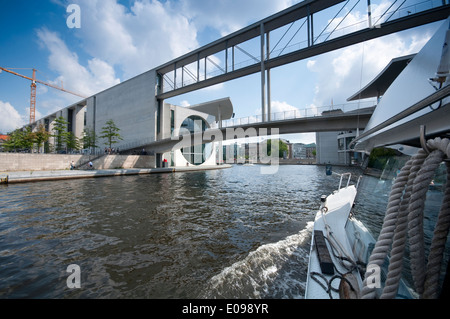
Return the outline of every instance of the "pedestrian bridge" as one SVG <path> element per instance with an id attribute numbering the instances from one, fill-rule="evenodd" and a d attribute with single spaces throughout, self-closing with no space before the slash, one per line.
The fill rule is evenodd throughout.
<path id="1" fill-rule="evenodd" d="M 367 124 L 375 108 L 375 105 L 362 107 L 358 103 L 336 106 L 330 106 L 318 109 L 314 108 L 302 110 L 296 110 L 277 113 L 272 114 L 273 120 L 264 122 L 256 116 L 243 118 L 226 120 L 202 132 L 191 134 L 183 134 L 177 135 L 157 141 L 143 144 L 139 147 L 155 153 L 165 153 L 188 146 L 250 137 L 269 136 L 277 136 L 283 134 L 289 134 L 319 132 L 326 132 L 356 130 L 356 129 L 363 130 Z M 317 112 L 321 110 L 320 114 Z"/>

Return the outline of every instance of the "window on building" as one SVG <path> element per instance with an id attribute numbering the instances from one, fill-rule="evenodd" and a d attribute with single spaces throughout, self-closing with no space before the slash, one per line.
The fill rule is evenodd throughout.
<path id="1" fill-rule="evenodd" d="M 211 154 L 212 150 L 211 143 L 206 143 L 208 144 L 194 145 L 187 147 L 183 148 L 181 151 L 186 160 L 191 164 L 195 165 L 199 165 L 204 163 L 208 158 Z M 198 116 L 190 116 L 184 120 L 181 126 L 180 135 L 185 134 L 188 132 L 191 134 L 203 132 L 207 129 L 208 125 L 205 120 Z"/>
<path id="2" fill-rule="evenodd" d="M 338 141 L 338 150 L 343 150 L 345 149 L 344 138 L 339 138 Z"/>
<path id="3" fill-rule="evenodd" d="M 160 100 L 158 100 L 157 110 L 156 119 L 156 126 L 157 134 L 160 133 L 161 129 L 160 121 L 161 121 L 162 102 L 161 100 Z"/>
<path id="4" fill-rule="evenodd" d="M 355 138 L 353 135 L 352 137 L 348 137 L 347 136 L 346 141 L 347 149 L 349 144 L 350 146 L 350 144 Z"/>
<path id="5" fill-rule="evenodd" d="M 175 127 L 175 114 L 174 110 L 171 110 L 171 136 L 173 136 L 173 134 Z"/>

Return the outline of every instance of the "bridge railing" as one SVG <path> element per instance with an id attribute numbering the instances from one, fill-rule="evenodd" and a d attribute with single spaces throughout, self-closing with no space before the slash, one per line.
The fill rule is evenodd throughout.
<path id="1" fill-rule="evenodd" d="M 323 116 L 322 113 L 331 111 L 342 112 L 348 112 L 376 105 L 374 101 L 366 101 L 362 102 L 356 102 L 343 104 L 331 105 L 319 107 L 311 107 L 303 109 L 294 109 L 281 112 L 270 113 L 270 121 L 283 121 L 287 120 L 312 117 Z M 133 150 L 139 152 L 141 147 L 152 143 L 154 140 L 150 138 L 143 138 L 130 141 L 116 143 L 115 148 L 120 150 L 121 153 Z M 222 121 L 222 128 L 233 127 L 255 123 L 262 123 L 262 115 L 255 115 L 239 118 L 235 118 Z M 95 154 L 100 155 L 104 154 L 104 150 L 100 148 L 97 148 Z M 213 123 L 210 128 L 218 128 L 218 123 Z"/>
<path id="2" fill-rule="evenodd" d="M 359 109 L 375 106 L 375 101 L 363 101 L 365 102 L 360 102 L 341 104 L 324 106 L 320 107 L 311 107 L 303 109 L 293 109 L 285 111 L 272 113 L 270 115 L 265 121 L 280 121 L 311 117 L 315 117 L 324 115 L 323 112 L 330 112 L 334 111 L 339 112 L 339 111 L 346 112 L 355 111 Z M 235 118 L 227 120 L 222 121 L 222 127 L 234 127 L 243 125 L 247 125 L 255 123 L 262 123 L 262 115 L 254 115 L 240 118 Z M 214 125 L 213 128 L 217 127 L 217 125 Z"/>

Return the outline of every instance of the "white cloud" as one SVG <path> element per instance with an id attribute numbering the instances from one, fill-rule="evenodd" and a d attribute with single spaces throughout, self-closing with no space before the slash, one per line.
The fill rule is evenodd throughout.
<path id="1" fill-rule="evenodd" d="M 199 46 L 196 38 L 197 31 L 194 25 L 177 6 L 177 3 L 146 0 L 140 0 L 134 1 L 129 9 L 113 0 L 73 0 L 80 5 L 82 17 L 82 26 L 76 33 L 82 41 L 84 50 L 89 54 L 106 62 L 110 65 L 121 69 L 125 79 L 135 76 L 172 59 L 193 50 Z"/>
<path id="2" fill-rule="evenodd" d="M 307 63 L 307 67 L 308 69 L 313 70 L 316 63 L 316 60 L 308 60 Z"/>
<path id="3" fill-rule="evenodd" d="M 10 132 L 16 129 L 21 127 L 27 123 L 24 116 L 23 116 L 8 102 L 0 101 L 0 132 L 5 134 Z"/>
<path id="4" fill-rule="evenodd" d="M 186 100 L 184 100 L 180 102 L 180 106 L 184 107 L 188 107 L 192 105 Z"/>
<path id="5" fill-rule="evenodd" d="M 187 0 L 181 0 L 183 10 L 193 21 L 199 29 L 210 28 L 214 28 L 223 36 L 231 33 L 259 20 L 263 19 L 288 7 L 299 1 L 293 0 L 279 0 L 275 1 L 271 0 L 221 0 L 209 1 Z"/>
<path id="6" fill-rule="evenodd" d="M 53 32 L 45 28 L 37 30 L 38 39 L 43 48 L 49 50 L 50 54 L 48 58 L 49 68 L 61 75 L 53 82 L 58 84 L 63 83 L 66 89 L 83 95 L 88 96 L 98 92 L 121 82 L 116 76 L 113 68 L 105 62 L 97 58 L 89 59 L 87 68 L 81 65 L 79 61 L 78 56 L 75 52 L 70 51 L 65 43 L 56 32 Z M 73 101 L 81 99 L 77 97 L 68 98 L 67 99 Z"/>
<path id="7" fill-rule="evenodd" d="M 285 102 L 276 101 L 272 101 L 271 104 L 271 112 L 274 113 L 289 112 L 293 111 L 297 111 L 299 110 L 295 107 Z"/>
<path id="8" fill-rule="evenodd" d="M 363 87 L 368 83 L 394 58 L 418 52 L 432 35 L 428 34 L 414 35 L 394 34 L 386 37 L 379 38 L 325 54 L 315 58 L 314 63 L 308 60 L 307 66 L 309 70 L 317 74 L 318 80 L 316 87 L 313 103 L 319 106 L 328 105 L 332 99 L 336 104 L 341 103 L 346 103 L 346 99 Z"/>
<path id="9" fill-rule="evenodd" d="M 301 117 L 301 113 L 298 108 L 295 107 L 291 105 L 286 102 L 276 101 L 271 101 L 271 109 L 270 113 L 271 113 L 272 120 L 280 120 L 286 118 L 296 118 Z M 259 108 L 255 110 L 255 114 L 256 116 L 260 116 L 262 110 L 263 109 Z M 259 121 L 253 115 L 252 120 L 257 121 Z"/>
<path id="10" fill-rule="evenodd" d="M 40 97 L 37 103 L 36 115 L 36 119 L 42 118 L 44 116 L 46 116 L 64 108 L 68 106 L 67 100 L 65 100 L 64 98 L 66 98 L 67 99 L 67 95 L 63 98 L 56 98 Z M 42 113 L 42 116 L 38 115 Z"/>

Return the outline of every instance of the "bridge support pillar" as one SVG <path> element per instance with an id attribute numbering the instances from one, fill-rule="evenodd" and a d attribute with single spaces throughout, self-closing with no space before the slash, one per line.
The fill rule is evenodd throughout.
<path id="1" fill-rule="evenodd" d="M 265 68 L 265 40 L 264 23 L 260 23 L 260 28 L 261 36 L 260 34 L 261 64 L 261 100 L 262 118 L 262 122 L 266 122 L 266 94 L 265 90 L 266 90 Z"/>

